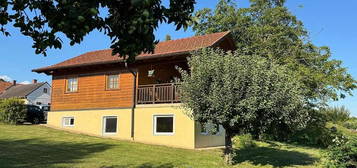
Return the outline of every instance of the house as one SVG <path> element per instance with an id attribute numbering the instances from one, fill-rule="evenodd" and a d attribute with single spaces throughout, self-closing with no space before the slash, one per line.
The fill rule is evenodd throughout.
<path id="1" fill-rule="evenodd" d="M 8 82 L 2 79 L 0 79 L 0 94 L 5 91 L 8 87 L 12 86 L 12 83 L 10 82 Z"/>
<path id="2" fill-rule="evenodd" d="M 157 43 L 154 53 L 142 53 L 136 57 L 136 62 L 126 66 L 122 59 L 111 55 L 112 51 L 109 49 L 89 52 L 57 64 L 33 70 L 34 72 L 52 75 L 52 108 L 48 115 L 48 126 L 55 127 L 91 135 L 102 136 L 146 143 L 193 149 L 219 146 L 223 146 L 225 133 L 222 127 L 216 135 L 209 135 L 201 128 L 200 124 L 193 121 L 180 106 L 179 87 L 173 80 L 180 76 L 175 66 L 188 70 L 187 58 L 192 51 L 207 47 L 219 47 L 225 50 L 231 50 L 235 48 L 229 32 L 211 34 Z"/>
<path id="3" fill-rule="evenodd" d="M 30 84 L 17 84 L 15 79 L 12 84 L 0 94 L 0 99 L 13 98 L 20 98 L 24 100 L 25 104 L 36 105 L 41 107 L 44 106 L 49 106 L 51 103 L 51 86 L 46 82 L 38 82 L 34 79 L 32 83 Z"/>

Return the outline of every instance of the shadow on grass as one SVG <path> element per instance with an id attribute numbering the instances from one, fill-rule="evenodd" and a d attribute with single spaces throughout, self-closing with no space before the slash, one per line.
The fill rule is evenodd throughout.
<path id="1" fill-rule="evenodd" d="M 255 165 L 270 165 L 274 167 L 281 167 L 299 165 L 309 165 L 313 163 L 319 159 L 313 157 L 308 154 L 300 152 L 295 151 L 291 151 L 269 147 L 253 147 L 251 148 L 239 149 L 235 150 L 236 156 L 234 159 L 235 163 L 238 164 L 247 161 Z"/>
<path id="2" fill-rule="evenodd" d="M 0 139 L 0 167 L 6 167 L 10 168 L 15 167 L 49 167 L 47 168 L 55 167 L 55 164 L 65 163 L 69 164 L 74 163 L 78 163 L 80 159 L 81 159 L 93 153 L 105 151 L 113 145 L 94 143 L 75 143 L 56 141 L 44 141 L 40 139 L 30 139 L 18 140 Z"/>
<path id="3" fill-rule="evenodd" d="M 156 165 L 149 163 L 145 163 L 143 164 L 138 166 L 130 165 L 120 165 L 106 166 L 100 167 L 103 168 L 129 168 L 127 167 L 134 168 L 174 168 L 174 165 L 173 165 L 169 163 L 160 164 Z"/>

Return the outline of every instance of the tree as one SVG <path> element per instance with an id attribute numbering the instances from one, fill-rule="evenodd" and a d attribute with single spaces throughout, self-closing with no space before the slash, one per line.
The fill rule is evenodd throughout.
<path id="1" fill-rule="evenodd" d="M 46 49 L 51 48 L 62 48 L 62 42 L 58 34 L 63 33 L 70 41 L 70 45 L 82 42 L 85 35 L 96 29 L 103 32 L 112 39 L 112 43 L 113 55 L 118 54 L 125 58 L 128 57 L 128 61 L 134 61 L 135 56 L 143 52 L 152 52 L 156 42 L 153 33 L 160 22 L 175 23 L 177 30 L 182 27 L 187 28 L 187 24 L 191 17 L 194 7 L 195 0 L 170 0 L 169 6 L 165 7 L 160 0 L 118 0 L 114 1 L 98 0 L 55 0 L 51 1 L 47 0 L 40 1 L 36 0 L 0 0 L 0 32 L 7 36 L 11 34 L 6 30 L 6 26 L 11 24 L 15 27 L 20 29 L 21 33 L 32 38 L 34 42 L 32 47 L 35 48 L 36 54 L 42 54 L 46 55 Z M 104 12 L 100 13 L 100 11 L 108 11 L 108 15 Z"/>
<path id="2" fill-rule="evenodd" d="M 198 52 L 193 53 L 191 58 L 188 59 L 188 64 L 191 71 L 187 72 L 180 70 L 182 75 L 181 90 L 181 98 L 184 108 L 191 112 L 188 115 L 196 121 L 204 124 L 211 123 L 214 125 L 222 125 L 225 130 L 225 159 L 230 164 L 233 156 L 231 138 L 235 135 L 245 133 L 252 133 L 256 136 L 262 135 L 277 128 L 287 127 L 292 130 L 304 127 L 306 123 L 307 111 L 303 110 L 305 103 L 303 93 L 299 83 L 291 74 L 285 66 L 281 66 L 266 58 L 253 55 L 242 55 L 239 51 L 235 52 L 225 52 L 221 50 L 208 48 Z"/>
<path id="3" fill-rule="evenodd" d="M 338 100 L 345 97 L 346 94 L 352 94 L 353 89 L 357 88 L 356 81 L 347 71 L 347 69 L 341 66 L 342 61 L 331 59 L 331 51 L 327 46 L 317 47 L 309 40 L 308 31 L 304 28 L 303 23 L 299 20 L 284 6 L 286 0 L 250 0 L 251 4 L 249 8 L 237 8 L 236 4 L 229 0 L 220 0 L 218 4 L 214 10 L 208 9 L 203 9 L 196 12 L 192 23 L 193 29 L 198 34 L 203 34 L 230 30 L 235 42 L 238 51 L 246 55 L 258 55 L 272 60 L 281 65 L 285 65 L 294 72 L 297 80 L 301 81 L 302 85 L 306 90 L 304 97 L 307 99 L 310 106 L 318 107 L 325 106 L 327 101 L 332 100 Z"/>

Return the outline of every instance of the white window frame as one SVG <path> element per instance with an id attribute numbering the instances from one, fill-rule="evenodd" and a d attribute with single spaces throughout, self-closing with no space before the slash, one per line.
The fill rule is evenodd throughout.
<path id="1" fill-rule="evenodd" d="M 75 117 L 71 116 L 64 116 L 66 117 L 62 117 L 62 126 L 65 127 L 74 127 L 75 125 Z M 69 122 L 69 125 L 66 125 L 65 119 L 73 119 L 73 125 L 70 124 L 70 120 Z"/>
<path id="2" fill-rule="evenodd" d="M 175 134 L 175 115 L 173 114 L 160 114 L 158 115 L 153 115 L 153 134 L 156 135 L 162 135 L 171 136 Z M 157 117 L 158 118 L 160 117 L 172 117 L 173 119 L 173 132 L 169 133 L 163 132 L 156 132 L 157 121 Z"/>
<path id="3" fill-rule="evenodd" d="M 119 130 L 118 125 L 119 121 L 119 117 L 114 115 L 109 115 L 111 116 L 103 116 L 102 119 L 102 135 L 114 135 L 118 134 Z M 104 131 L 106 130 L 106 119 L 109 118 L 115 118 L 117 119 L 116 128 L 116 132 L 108 132 Z"/>
<path id="4" fill-rule="evenodd" d="M 106 75 L 106 90 L 116 90 L 120 88 L 120 74 L 110 74 Z M 113 84 L 114 87 L 115 82 L 111 83 L 113 82 L 110 81 L 110 77 L 112 76 L 116 76 L 117 80 L 116 84 L 116 88 L 110 88 L 111 84 Z"/>
<path id="5" fill-rule="evenodd" d="M 71 93 L 78 92 L 79 85 L 79 81 L 78 77 L 69 77 L 71 78 L 67 78 L 66 81 L 66 93 Z M 74 82 L 75 80 L 75 84 Z"/>

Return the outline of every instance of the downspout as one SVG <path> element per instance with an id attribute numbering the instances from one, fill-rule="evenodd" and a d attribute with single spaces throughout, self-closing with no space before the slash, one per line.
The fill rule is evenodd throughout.
<path id="1" fill-rule="evenodd" d="M 135 116 L 136 100 L 136 87 L 137 77 L 137 73 L 128 67 L 128 63 L 126 62 L 125 61 L 125 66 L 128 70 L 131 74 L 132 73 L 134 79 L 133 82 L 133 97 L 132 95 L 133 99 L 132 102 L 133 102 L 131 110 L 131 136 L 132 140 L 134 140 L 134 136 L 135 120 Z"/>

